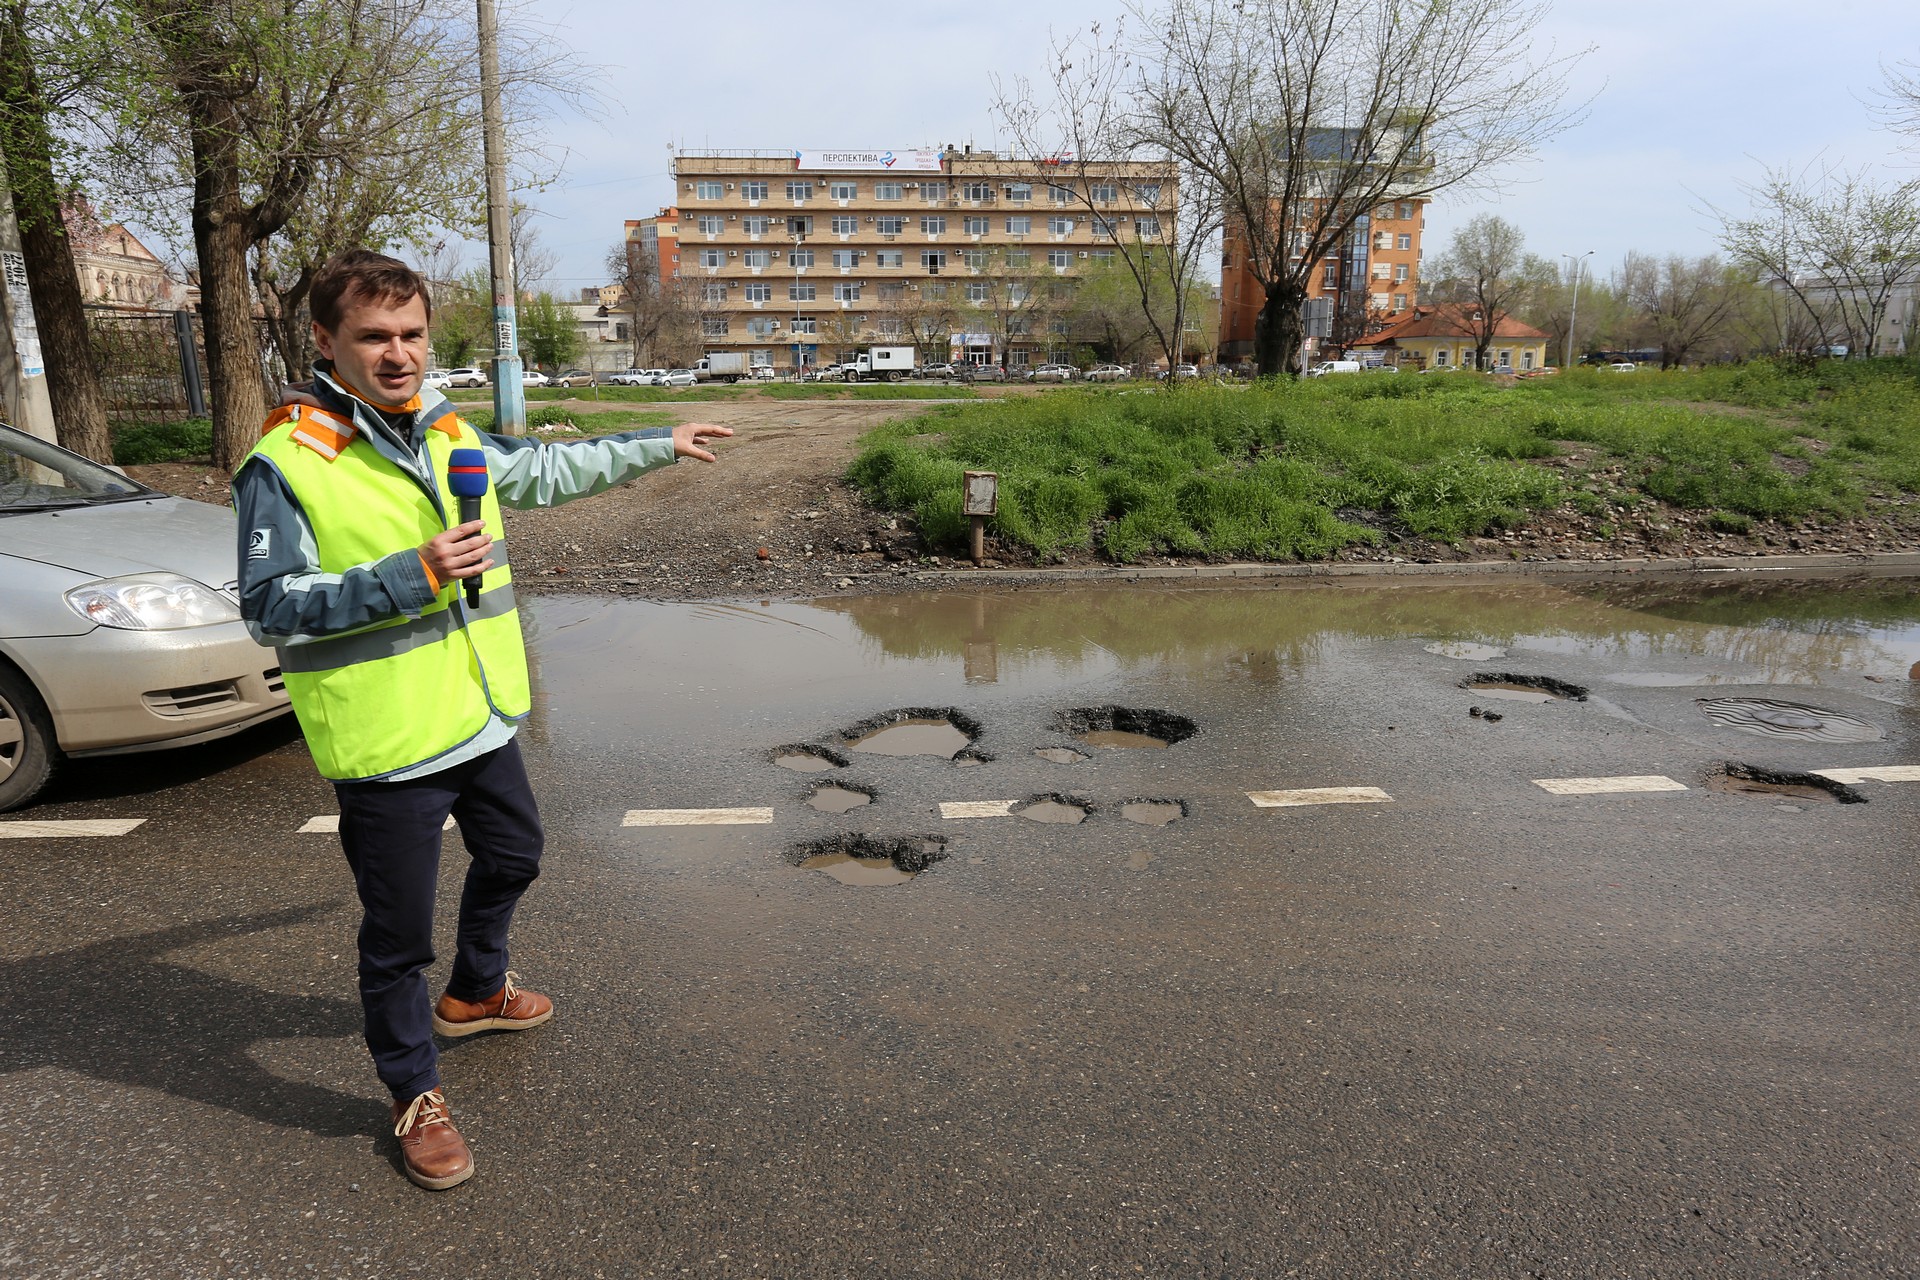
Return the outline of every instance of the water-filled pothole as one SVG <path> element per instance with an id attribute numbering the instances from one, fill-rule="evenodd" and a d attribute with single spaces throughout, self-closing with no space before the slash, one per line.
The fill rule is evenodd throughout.
<path id="1" fill-rule="evenodd" d="M 1822 803 L 1867 803 L 1869 799 L 1855 788 L 1815 773 L 1775 770 L 1729 760 L 1719 769 L 1708 776 L 1707 785 L 1710 790 L 1726 793 L 1796 798 Z"/>
<path id="2" fill-rule="evenodd" d="M 880 886 L 904 883 L 946 856 L 946 838 L 935 835 L 895 837 L 877 837 L 859 833 L 845 833 L 792 846 L 786 853 L 787 862 L 801 869 L 818 870 L 847 885 Z"/>
<path id="3" fill-rule="evenodd" d="M 823 783 L 815 786 L 805 801 L 809 807 L 821 812 L 836 814 L 843 814 L 870 804 L 874 798 L 872 792 L 866 788 L 854 785 L 837 783 Z"/>
<path id="4" fill-rule="evenodd" d="M 1086 754 L 1067 747 L 1050 747 L 1046 748 L 1035 748 L 1033 753 L 1036 757 L 1057 763 L 1068 764 L 1080 763 L 1091 757 Z"/>
<path id="5" fill-rule="evenodd" d="M 1126 820 L 1148 826 L 1163 827 L 1188 815 L 1184 801 L 1142 798 L 1128 801 L 1121 805 L 1120 814 Z"/>
<path id="6" fill-rule="evenodd" d="M 1471 642 L 1456 641 L 1452 642 L 1434 642 L 1423 646 L 1425 652 L 1438 656 L 1467 661 L 1486 661 L 1507 657 L 1507 652 L 1504 648 Z"/>
<path id="7" fill-rule="evenodd" d="M 1016 816 L 1040 823 L 1064 825 L 1075 825 L 1084 821 L 1092 811 L 1093 805 L 1083 798 L 1055 793 L 1049 793 L 1031 797 L 1010 811 Z"/>
<path id="8" fill-rule="evenodd" d="M 1197 727 L 1191 719 L 1165 711 L 1114 706 L 1069 709 L 1058 714 L 1056 728 L 1090 746 L 1124 749 L 1160 749 L 1176 744 L 1195 735 Z"/>
<path id="9" fill-rule="evenodd" d="M 1461 688 L 1490 698 L 1539 703 L 1565 700 L 1586 701 L 1589 694 L 1588 688 L 1552 677 L 1507 673 L 1480 673 L 1459 683 Z"/>
<path id="10" fill-rule="evenodd" d="M 897 756 L 935 756 L 952 760 L 967 752 L 981 731 L 979 724 L 953 708 L 904 708 L 872 717 L 843 731 L 841 736 L 853 752 Z M 977 764 L 979 753 L 973 753 Z"/>
<path id="11" fill-rule="evenodd" d="M 770 758 L 777 766 L 804 773 L 817 773 L 847 767 L 851 761 L 842 754 L 829 748 L 807 745 L 791 745 L 775 749 Z"/>
<path id="12" fill-rule="evenodd" d="M 1714 698 L 1696 700 L 1696 705 L 1705 716 L 1720 726 L 1767 737 L 1835 743 L 1856 743 L 1882 740 L 1885 732 L 1878 726 L 1848 714 L 1799 703 L 1757 698 Z"/>

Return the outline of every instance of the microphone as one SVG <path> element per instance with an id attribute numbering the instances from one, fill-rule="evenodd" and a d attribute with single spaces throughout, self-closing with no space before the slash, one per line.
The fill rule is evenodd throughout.
<path id="1" fill-rule="evenodd" d="M 481 499 L 487 492 L 489 480 L 484 452 L 480 449 L 461 448 L 451 450 L 448 467 L 448 488 L 459 500 L 459 520 L 463 524 L 481 519 Z M 482 575 L 477 573 L 465 579 L 466 600 L 469 607 L 476 607 L 481 593 Z"/>

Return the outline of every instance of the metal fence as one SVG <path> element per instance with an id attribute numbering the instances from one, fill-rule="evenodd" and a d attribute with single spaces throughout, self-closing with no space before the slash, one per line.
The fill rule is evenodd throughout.
<path id="1" fill-rule="evenodd" d="M 141 312 L 90 305 L 87 314 L 92 350 L 107 401 L 110 421 L 116 425 L 167 422 L 208 415 L 209 386 L 203 322 L 194 312 Z M 258 335 L 264 361 L 271 358 L 272 347 L 263 322 Z M 273 398 L 279 381 L 263 367 L 262 376 Z"/>

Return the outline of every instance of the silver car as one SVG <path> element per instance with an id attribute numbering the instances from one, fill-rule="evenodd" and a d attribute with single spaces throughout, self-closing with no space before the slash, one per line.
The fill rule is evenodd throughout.
<path id="1" fill-rule="evenodd" d="M 232 734 L 288 712 L 289 705 L 273 651 L 256 644 L 241 622 L 235 600 L 237 537 L 232 511 L 148 489 L 119 473 L 9 427 L 0 426 L 0 812 L 26 804 L 45 786 L 63 757 L 126 753 L 193 744 Z"/>

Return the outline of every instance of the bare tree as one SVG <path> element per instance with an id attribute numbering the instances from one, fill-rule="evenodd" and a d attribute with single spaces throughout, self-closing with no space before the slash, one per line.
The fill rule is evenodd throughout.
<path id="1" fill-rule="evenodd" d="M 1761 180 L 1747 186 L 1750 214 L 1742 218 L 1719 211 L 1722 247 L 1739 266 L 1798 305 L 1804 327 L 1818 334 L 1820 347 L 1846 346 L 1850 354 L 1870 356 L 1878 353 L 1882 324 L 1895 291 L 1920 279 L 1920 179 L 1877 183 L 1867 171 L 1825 166 L 1798 172 L 1786 167 L 1767 170 Z"/>
<path id="2" fill-rule="evenodd" d="M 1885 126 L 1895 132 L 1906 136 L 1911 147 L 1920 150 L 1920 61 L 1907 61 L 1884 68 L 1884 81 L 1876 111 Z"/>
<path id="3" fill-rule="evenodd" d="M 1662 369 L 1683 365 L 1690 354 L 1722 337 L 1738 318 L 1751 286 L 1751 279 L 1712 255 L 1690 260 L 1674 254 L 1661 258 L 1629 251 L 1621 273 L 1625 294 L 1652 341 L 1660 348 Z"/>
<path id="4" fill-rule="evenodd" d="M 1255 333 L 1256 360 L 1263 375 L 1282 372 L 1301 339 L 1301 310 L 1312 276 L 1362 218 L 1387 201 L 1429 199 L 1444 191 L 1496 189 L 1507 170 L 1577 119 L 1579 112 L 1563 107 L 1567 75 L 1581 54 L 1535 56 L 1529 34 L 1545 16 L 1545 5 L 1531 0 L 1169 0 L 1161 10 L 1136 9 L 1138 37 L 1129 44 L 1135 72 L 1130 85 L 1140 132 L 1219 192 L 1227 230 L 1265 294 Z"/>
<path id="5" fill-rule="evenodd" d="M 1521 306 L 1535 282 L 1529 274 L 1523 234 L 1517 226 L 1493 215 L 1477 214 L 1454 233 L 1449 248 L 1433 268 L 1434 286 L 1428 293 L 1437 300 L 1460 304 L 1459 325 L 1474 343 L 1476 367 L 1484 367 L 1487 349 L 1493 343 L 1499 322 Z"/>
<path id="6" fill-rule="evenodd" d="M 509 245 L 516 286 L 524 293 L 531 293 L 550 276 L 558 263 L 558 255 L 542 242 L 541 233 L 535 219 L 542 215 L 531 206 L 516 200 L 512 204 L 509 216 Z"/>

